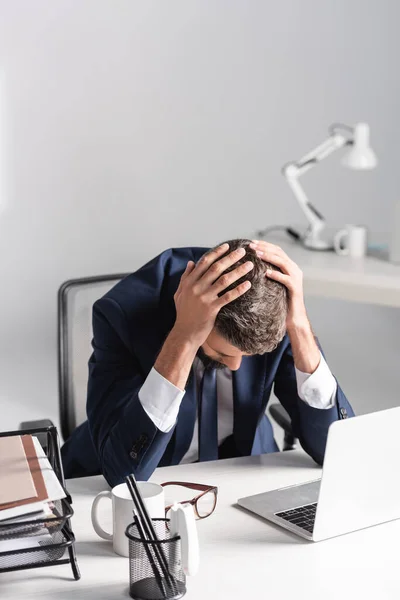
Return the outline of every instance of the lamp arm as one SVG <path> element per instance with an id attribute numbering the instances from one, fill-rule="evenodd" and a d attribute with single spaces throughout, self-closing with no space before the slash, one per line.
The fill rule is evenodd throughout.
<path id="1" fill-rule="evenodd" d="M 304 240 L 311 247 L 317 247 L 317 240 L 319 240 L 320 234 L 325 227 L 325 220 L 323 216 L 310 202 L 304 190 L 299 181 L 299 177 L 311 169 L 319 162 L 334 152 L 348 143 L 348 139 L 342 135 L 334 132 L 330 137 L 314 149 L 305 155 L 297 162 L 289 163 L 283 167 L 282 171 L 285 178 L 306 218 L 310 225 L 309 229 L 306 234 Z"/>
<path id="2" fill-rule="evenodd" d="M 298 162 L 293 163 L 297 168 L 296 176 L 300 176 L 309 170 L 319 162 L 321 161 L 337 150 L 345 146 L 348 142 L 347 138 L 339 134 L 335 133 L 321 144 L 301 158 Z"/>
<path id="3" fill-rule="evenodd" d="M 310 202 L 306 194 L 297 177 L 287 177 L 287 182 L 301 208 L 312 228 L 317 228 L 321 231 L 324 227 L 325 220 L 323 216 Z"/>

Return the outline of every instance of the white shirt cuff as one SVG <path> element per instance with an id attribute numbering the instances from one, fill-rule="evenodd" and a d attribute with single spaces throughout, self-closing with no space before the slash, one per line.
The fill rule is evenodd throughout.
<path id="1" fill-rule="evenodd" d="M 337 389 L 337 384 L 324 358 L 321 353 L 321 357 L 319 365 L 313 374 L 304 373 L 295 368 L 298 394 L 302 401 L 315 408 L 322 409 L 327 409 L 332 408 L 335 404 L 335 400 Z"/>
<path id="2" fill-rule="evenodd" d="M 138 395 L 143 408 L 158 429 L 165 433 L 169 432 L 175 425 L 182 399 L 185 393 L 165 378 L 153 368 L 152 369 L 141 388 Z"/>

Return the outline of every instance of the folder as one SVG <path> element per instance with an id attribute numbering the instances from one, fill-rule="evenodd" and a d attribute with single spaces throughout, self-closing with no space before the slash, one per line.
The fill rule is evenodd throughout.
<path id="1" fill-rule="evenodd" d="M 17 472 L 21 479 L 30 477 L 33 482 L 33 488 L 29 497 L 21 498 L 21 494 L 18 493 L 19 483 L 14 484 L 10 491 L 15 491 L 17 499 L 14 497 L 11 501 L 0 503 L 0 515 L 3 510 L 31 504 L 34 502 L 41 502 L 47 500 L 48 496 L 41 469 L 39 463 L 32 437 L 29 435 L 23 435 L 16 438 L 21 440 L 26 461 L 28 468 L 28 475 L 19 468 L 20 463 L 18 462 Z M 7 473 L 13 480 L 13 473 L 16 463 L 12 461 L 11 469 L 7 469 L 2 473 Z M 2 440 L 9 440 L 13 437 L 7 437 Z M 4 482 L 9 487 L 7 481 Z M 24 484 L 21 481 L 21 486 Z M 8 496 L 10 499 L 10 492 Z"/>
<path id="2" fill-rule="evenodd" d="M 37 437 L 32 437 L 27 435 L 22 437 L 27 439 L 23 443 L 28 446 L 27 450 L 28 462 L 32 469 L 34 479 L 42 478 L 44 480 L 43 484 L 38 484 L 40 497 L 45 491 L 45 497 L 43 501 L 39 501 L 39 496 L 28 501 L 28 503 L 22 504 L 20 502 L 12 503 L 12 507 L 2 510 L 4 506 L 0 506 L 0 523 L 29 514 L 31 520 L 33 512 L 40 517 L 40 512 L 44 518 L 49 509 L 49 502 L 56 501 L 66 497 L 66 493 L 54 471 Z"/>
<path id="3" fill-rule="evenodd" d="M 20 501 L 28 498 L 37 497 L 37 493 L 25 451 L 21 436 L 12 436 L 0 438 L 0 510 L 3 505 L 11 502 Z"/>

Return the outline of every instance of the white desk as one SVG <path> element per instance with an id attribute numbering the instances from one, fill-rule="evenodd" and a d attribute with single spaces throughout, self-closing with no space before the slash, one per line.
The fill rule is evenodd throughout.
<path id="1" fill-rule="evenodd" d="M 275 233 L 269 236 L 267 240 L 278 245 L 303 269 L 305 293 L 314 296 L 329 296 L 351 301 L 362 302 L 389 306 L 400 307 L 400 265 L 396 265 L 376 256 L 370 256 L 360 259 L 354 259 L 343 256 L 339 256 L 333 252 L 321 252 L 308 250 L 292 241 L 282 234 Z"/>
<path id="2" fill-rule="evenodd" d="M 400 532 L 400 520 L 316 544 L 302 540 L 234 506 L 238 497 L 319 477 L 319 470 L 307 456 L 297 451 L 287 453 L 188 465 L 158 469 L 151 480 L 161 482 L 175 479 L 219 485 L 219 495 L 217 509 L 211 517 L 198 523 L 201 554 L 201 569 L 196 577 L 187 579 L 187 600 L 222 599 L 236 600 L 267 598 L 281 600 L 333 600 L 353 598 L 378 598 L 382 600 L 398 599 L 400 595 L 399 556 Z M 92 529 L 90 522 L 90 508 L 94 495 L 107 487 L 102 477 L 68 481 L 68 487 L 73 496 L 75 513 L 73 525 L 77 540 L 76 547 L 82 578 L 77 583 L 72 579 L 69 565 L 0 575 L 0 598 L 27 600 L 32 598 L 44 600 L 115 600 L 128 597 L 128 560 L 114 555 L 110 543 L 99 539 Z"/>

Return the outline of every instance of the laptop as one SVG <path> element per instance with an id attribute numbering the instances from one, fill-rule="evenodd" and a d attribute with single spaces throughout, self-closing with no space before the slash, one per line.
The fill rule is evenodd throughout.
<path id="1" fill-rule="evenodd" d="M 400 446 L 398 439 L 400 428 L 400 407 L 377 412 L 331 423 L 329 428 L 322 475 L 320 479 L 239 499 L 238 505 L 308 540 L 316 542 L 400 518 Z"/>

